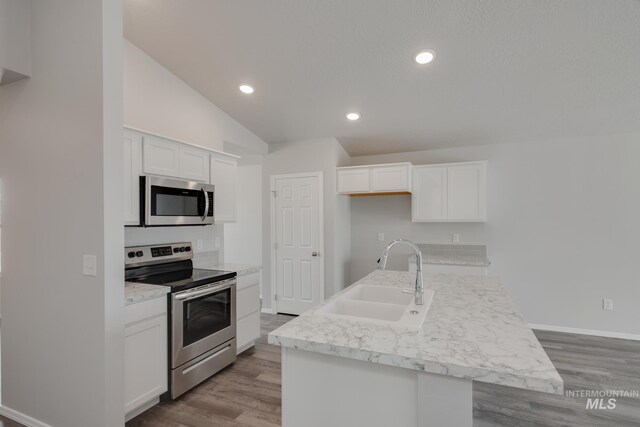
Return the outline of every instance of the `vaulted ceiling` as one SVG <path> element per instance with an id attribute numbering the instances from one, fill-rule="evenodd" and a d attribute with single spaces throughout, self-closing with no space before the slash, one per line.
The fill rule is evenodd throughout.
<path id="1" fill-rule="evenodd" d="M 293 142 L 319 137 L 335 136 L 352 155 L 371 154 L 479 144 L 531 141 L 555 138 L 640 131 L 640 1 L 562 0 L 553 1 L 531 0 L 402 0 L 125 0 L 125 37 L 268 143 Z M 422 49 L 433 49 L 437 56 L 430 65 L 418 66 L 411 57 Z M 248 96 L 239 92 L 238 85 L 247 82 L 255 86 L 255 94 Z M 358 111 L 363 117 L 354 123 L 344 119 L 348 111 Z"/>

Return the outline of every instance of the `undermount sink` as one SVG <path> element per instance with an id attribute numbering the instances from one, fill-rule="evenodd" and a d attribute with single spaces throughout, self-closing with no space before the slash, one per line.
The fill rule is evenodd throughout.
<path id="1" fill-rule="evenodd" d="M 421 328 L 434 295 L 432 290 L 426 288 L 424 296 L 425 305 L 416 305 L 412 289 L 406 289 L 366 284 L 359 284 L 354 286 L 337 299 L 318 309 L 317 314 L 356 320 L 366 320 L 376 323 L 409 328 Z M 403 290 L 411 292 L 406 294 Z"/>

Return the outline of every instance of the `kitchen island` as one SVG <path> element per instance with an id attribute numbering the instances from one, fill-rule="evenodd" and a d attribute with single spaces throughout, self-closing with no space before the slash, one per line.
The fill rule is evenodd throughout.
<path id="1" fill-rule="evenodd" d="M 425 286 L 436 292 L 421 328 L 416 329 L 364 318 L 326 315 L 324 307 L 346 296 L 351 286 L 268 335 L 270 343 L 282 346 L 283 426 L 334 426 L 362 425 L 373 426 L 472 426 L 472 381 L 478 381 L 555 394 L 563 394 L 563 382 L 540 344 L 504 288 L 496 278 L 441 274 L 425 275 Z M 375 271 L 354 284 L 412 289 L 415 281 L 415 273 L 388 271 Z"/>

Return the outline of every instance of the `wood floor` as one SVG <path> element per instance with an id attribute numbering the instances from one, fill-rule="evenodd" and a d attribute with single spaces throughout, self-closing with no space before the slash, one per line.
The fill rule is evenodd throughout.
<path id="1" fill-rule="evenodd" d="M 254 348 L 240 355 L 237 362 L 176 401 L 162 403 L 128 423 L 128 427 L 152 426 L 158 427 L 245 426 L 279 426 L 281 418 L 280 375 L 280 349 L 266 344 L 266 334 L 290 320 L 291 316 L 262 314 L 262 337 Z M 474 382 L 474 427 L 496 426 L 521 427 L 530 426 L 598 426 L 609 427 L 640 426 L 640 398 L 617 398 L 617 406 L 614 410 L 598 409 L 586 409 L 587 399 L 551 395 Z M 537 336 L 565 382 L 565 390 L 640 390 L 640 342 L 550 332 L 536 331 Z"/>
<path id="2" fill-rule="evenodd" d="M 24 427 L 23 425 L 5 417 L 0 415 L 0 427 Z"/>
<path id="3" fill-rule="evenodd" d="M 280 348 L 267 344 L 266 337 L 268 333 L 290 320 L 293 316 L 261 314 L 261 337 L 254 347 L 240 354 L 236 362 L 175 401 L 161 403 L 127 423 L 127 427 L 208 427 L 243 426 L 262 427 L 281 426 L 281 371 Z"/>
<path id="4" fill-rule="evenodd" d="M 291 316 L 262 314 L 262 337 L 255 347 L 241 354 L 236 362 L 176 401 L 161 403 L 127 423 L 127 427 L 210 427 L 241 426 L 268 427 L 280 425 L 281 411 L 280 348 L 266 344 L 266 334 L 290 320 Z M 587 399 L 552 395 L 474 382 L 474 427 L 500 426 L 509 427 L 568 426 L 583 427 L 594 426 L 611 427 L 640 426 L 640 398 L 618 398 L 615 409 L 586 409 Z M 565 382 L 565 390 L 640 390 L 640 342 L 570 334 L 536 331 L 537 336 Z M 0 427 L 20 427 L 21 425 L 0 416 Z"/>

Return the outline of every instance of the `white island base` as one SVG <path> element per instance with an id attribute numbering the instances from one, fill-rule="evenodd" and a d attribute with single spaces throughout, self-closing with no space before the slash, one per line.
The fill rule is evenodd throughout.
<path id="1" fill-rule="evenodd" d="M 284 427 L 327 427 L 357 426 L 378 427 L 398 426 L 471 427 L 473 418 L 472 381 L 414 370 L 283 347 L 282 352 L 282 421 Z"/>

